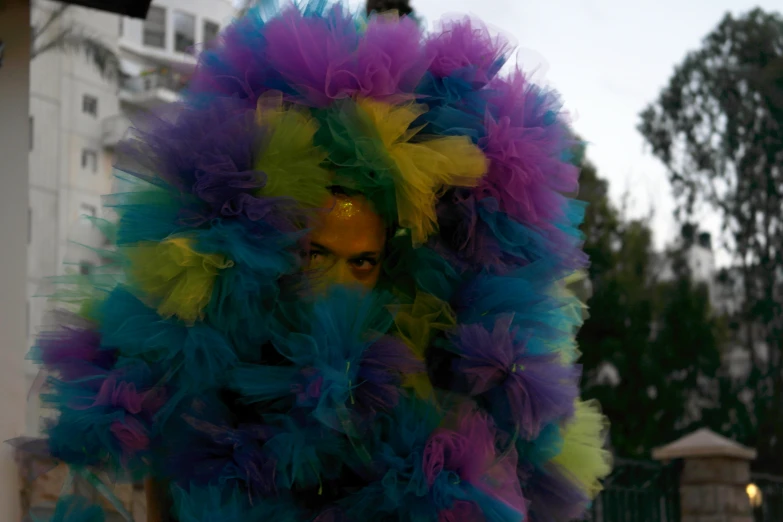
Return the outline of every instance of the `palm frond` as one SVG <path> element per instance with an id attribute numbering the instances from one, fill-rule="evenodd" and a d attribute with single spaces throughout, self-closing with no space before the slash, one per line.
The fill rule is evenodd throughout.
<path id="1" fill-rule="evenodd" d="M 31 60 L 53 49 L 58 49 L 65 52 L 80 52 L 84 55 L 105 79 L 112 80 L 116 79 L 120 70 L 120 61 L 117 52 L 99 38 L 88 35 L 74 27 L 67 27 L 59 32 L 52 38 L 45 43 L 37 46 L 31 51 Z"/>
<path id="2" fill-rule="evenodd" d="M 34 27 L 32 38 L 33 40 L 33 45 L 49 28 L 52 24 L 61 19 L 70 6 L 69 4 L 63 4 L 52 10 L 49 14 L 45 22 L 39 27 Z"/>

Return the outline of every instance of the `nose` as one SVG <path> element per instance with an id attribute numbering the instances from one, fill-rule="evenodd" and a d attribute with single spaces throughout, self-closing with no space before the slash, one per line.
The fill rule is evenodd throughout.
<path id="1" fill-rule="evenodd" d="M 358 281 L 352 272 L 349 263 L 339 260 L 327 268 L 325 268 L 316 275 L 315 282 L 315 288 L 323 291 L 333 286 L 344 286 L 357 287 L 362 286 L 360 281 Z"/>
<path id="2" fill-rule="evenodd" d="M 348 285 L 357 283 L 348 264 L 340 260 L 332 265 L 326 272 L 324 275 L 325 282 L 328 284 L 339 285 Z"/>

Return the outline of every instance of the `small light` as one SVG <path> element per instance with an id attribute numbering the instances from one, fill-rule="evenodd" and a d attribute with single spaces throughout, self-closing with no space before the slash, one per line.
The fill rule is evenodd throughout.
<path id="1" fill-rule="evenodd" d="M 751 483 L 746 486 L 746 492 L 749 498 L 751 506 L 755 508 L 761 506 L 762 502 L 762 494 L 760 490 L 754 483 Z"/>

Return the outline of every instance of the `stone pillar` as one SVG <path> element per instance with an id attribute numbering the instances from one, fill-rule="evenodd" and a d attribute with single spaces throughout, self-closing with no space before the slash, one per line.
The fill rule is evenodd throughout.
<path id="1" fill-rule="evenodd" d="M 680 481 L 680 498 L 681 522 L 753 522 L 752 508 L 746 490 L 750 480 L 750 464 L 756 457 L 756 451 L 738 444 L 707 429 L 701 429 L 653 452 L 653 459 L 664 461 L 683 459 L 683 466 Z"/>

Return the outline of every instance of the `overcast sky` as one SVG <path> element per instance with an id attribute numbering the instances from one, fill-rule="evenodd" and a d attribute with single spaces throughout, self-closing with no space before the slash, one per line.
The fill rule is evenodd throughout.
<path id="1" fill-rule="evenodd" d="M 642 139 L 636 129 L 639 112 L 655 98 L 670 76 L 674 67 L 690 51 L 698 48 L 703 37 L 713 29 L 728 10 L 738 15 L 758 6 L 768 10 L 783 11 L 783 0 L 578 0 L 410 0 L 414 10 L 430 24 L 448 14 L 473 14 L 509 36 L 520 47 L 519 62 L 525 70 L 537 70 L 537 76 L 561 93 L 578 132 L 591 143 L 588 153 L 601 175 L 609 180 L 613 199 L 618 202 L 627 191 L 634 205 L 633 216 L 646 215 L 652 207 L 655 211 L 653 225 L 657 247 L 662 247 L 676 236 L 677 230 L 672 214 L 674 203 L 664 169 L 645 149 Z M 718 232 L 719 220 L 705 213 L 700 220 L 713 234 Z M 362 6 L 365 0 L 348 0 L 352 7 Z M 729 261 L 726 255 L 719 255 L 718 261 L 722 266 Z"/>

